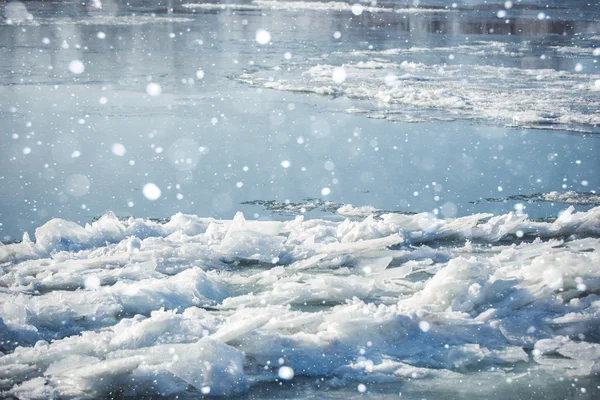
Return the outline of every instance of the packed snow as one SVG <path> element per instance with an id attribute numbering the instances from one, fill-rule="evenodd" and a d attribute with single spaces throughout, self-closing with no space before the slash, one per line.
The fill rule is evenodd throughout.
<path id="1" fill-rule="evenodd" d="M 368 383 L 426 379 L 449 375 L 456 379 L 474 369 L 490 371 L 496 378 L 510 380 L 536 373 L 559 377 L 592 377 L 600 372 L 599 329 L 600 295 L 600 207 L 578 213 L 570 206 L 553 222 L 535 222 L 514 213 L 502 215 L 481 214 L 442 220 L 430 214 L 403 215 L 390 213 L 358 220 L 330 221 L 298 217 L 289 221 L 246 220 L 240 212 L 231 221 L 177 214 L 165 223 L 133 218 L 123 221 L 111 213 L 86 226 L 55 218 L 36 230 L 34 242 L 25 234 L 21 243 L 0 246 L 0 388 L 2 395 L 23 398 L 97 398 L 116 392 L 124 396 L 205 394 L 227 396 L 243 393 L 258 383 L 293 380 L 303 377 L 321 377 L 329 387 L 349 386 L 367 391 Z M 346 206 L 346 212 L 370 210 Z"/>

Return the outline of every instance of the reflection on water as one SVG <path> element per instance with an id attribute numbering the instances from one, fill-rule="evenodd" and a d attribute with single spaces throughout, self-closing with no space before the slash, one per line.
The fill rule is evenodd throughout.
<path id="1" fill-rule="evenodd" d="M 280 10 L 206 10 L 185 8 L 177 1 L 170 3 L 139 1 L 102 2 L 101 9 L 93 2 L 23 2 L 33 19 L 24 18 L 17 24 L 0 23 L 0 237 L 9 240 L 55 216 L 86 222 L 110 209 L 118 214 L 161 218 L 180 212 L 230 218 L 238 208 L 259 218 L 268 217 L 261 209 L 240 203 L 258 199 L 280 203 L 318 197 L 327 189 L 325 200 L 340 204 L 369 205 L 375 209 L 462 215 L 478 211 L 504 212 L 513 208 L 514 203 L 468 203 L 476 199 L 526 193 L 598 190 L 598 137 L 585 135 L 495 127 L 467 122 L 431 122 L 420 124 L 382 121 L 344 113 L 348 109 L 365 107 L 364 101 L 253 88 L 229 79 L 248 71 L 287 69 L 296 74 L 317 63 L 331 63 L 339 52 L 418 48 L 435 49 L 410 56 L 425 64 L 483 64 L 516 68 L 549 68 L 584 74 L 597 74 L 597 24 L 584 3 L 576 14 L 557 3 L 543 11 L 549 18 L 538 19 L 539 10 L 529 5 L 508 10 L 506 18 L 497 18 L 498 7 L 466 1 L 453 10 L 446 2 L 421 2 L 421 6 L 448 8 L 439 12 L 393 13 L 303 12 Z M 471 43 L 475 40 L 503 42 L 516 48 L 514 54 L 463 54 L 442 49 Z M 555 216 L 562 205 L 528 204 L 525 211 L 535 217 Z M 150 202 L 141 189 L 149 182 L 161 189 L 160 199 Z M 257 29 L 269 30 L 272 42 L 263 46 L 254 41 Z M 74 74 L 71 62 L 80 61 L 84 70 Z M 159 84 L 159 97 L 152 89 Z"/>

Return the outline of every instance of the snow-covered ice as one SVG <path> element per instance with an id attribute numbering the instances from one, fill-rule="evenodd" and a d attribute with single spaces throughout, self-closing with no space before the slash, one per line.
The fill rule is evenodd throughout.
<path id="1" fill-rule="evenodd" d="M 542 196 L 543 201 L 552 202 L 557 202 L 571 204 L 581 204 L 600 205 L 600 195 L 593 193 L 580 193 L 572 191 L 562 192 L 553 191 L 548 193 L 544 193 Z"/>
<path id="2" fill-rule="evenodd" d="M 363 107 L 347 109 L 348 113 L 365 114 L 372 118 L 409 122 L 461 119 L 477 120 L 508 126 L 595 132 L 600 125 L 600 98 L 598 94 L 600 75 L 550 69 L 533 69 L 488 65 L 484 63 L 466 64 L 426 63 L 406 60 L 411 57 L 434 53 L 453 59 L 455 53 L 480 57 L 483 61 L 490 56 L 524 56 L 525 45 L 506 44 L 492 41 L 429 49 L 414 47 L 403 49 L 396 48 L 385 50 L 359 50 L 348 52 L 335 52 L 323 56 L 316 65 L 304 67 L 293 65 L 245 73 L 235 77 L 239 81 L 254 86 L 284 91 L 316 94 L 337 97 L 342 96 L 366 102 Z M 591 56 L 593 48 L 588 48 L 586 53 Z M 342 70 L 344 79 L 338 78 Z"/>
<path id="3" fill-rule="evenodd" d="M 507 197 L 493 198 L 486 198 L 485 201 L 492 202 L 504 202 L 512 200 L 514 201 L 533 202 L 544 202 L 568 204 L 572 204 L 596 206 L 600 204 L 600 195 L 594 191 L 590 192 L 562 191 L 553 191 L 546 193 L 538 193 L 526 195 L 512 195 Z M 470 202 L 472 203 L 479 203 L 484 201 L 482 200 L 475 201 Z"/>
<path id="4" fill-rule="evenodd" d="M 48 17 L 24 19 L 17 22 L 13 21 L 0 20 L 0 26 L 17 24 L 20 25 L 42 26 L 49 25 L 72 25 L 95 26 L 100 25 L 133 26 L 158 23 L 183 23 L 193 21 L 193 19 L 185 17 L 165 16 L 135 15 L 104 15 L 96 15 L 81 17 Z"/>
<path id="5" fill-rule="evenodd" d="M 342 11 L 355 13 L 355 4 L 341 1 L 291 1 L 269 0 L 252 0 L 252 3 L 187 3 L 182 5 L 182 7 L 190 9 L 223 10 L 227 9 L 240 11 L 257 10 L 307 11 Z M 360 12 L 355 14 L 358 15 L 363 12 L 374 13 L 420 13 L 445 12 L 448 10 L 441 8 L 413 7 L 396 7 L 360 6 Z"/>
<path id="6" fill-rule="evenodd" d="M 599 329 L 600 291 L 600 207 L 578 213 L 570 206 L 553 222 L 536 222 L 514 213 L 503 215 L 482 214 L 442 220 L 430 214 L 403 215 L 390 213 L 358 220 L 329 221 L 299 217 L 289 221 L 253 221 L 238 213 L 231 221 L 178 214 L 165 223 L 133 218 L 121 220 L 111 213 L 85 227 L 57 218 L 36 229 L 35 241 L 25 235 L 22 242 L 0 246 L 0 388 L 2 395 L 23 398 L 94 398 L 117 392 L 125 396 L 203 393 L 222 397 L 245 392 L 257 383 L 320 376 L 328 386 L 368 387 L 370 382 L 397 382 L 449 375 L 456 378 L 482 368 L 500 379 L 516 379 L 523 365 L 529 372 L 559 377 L 590 377 L 600 373 Z M 370 209 L 347 206 L 345 210 L 366 212 Z"/>

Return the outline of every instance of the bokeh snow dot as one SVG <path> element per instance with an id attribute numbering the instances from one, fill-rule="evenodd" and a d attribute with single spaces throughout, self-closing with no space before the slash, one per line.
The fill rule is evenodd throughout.
<path id="1" fill-rule="evenodd" d="M 83 196 L 89 192 L 90 185 L 90 181 L 85 175 L 79 174 L 74 174 L 70 176 L 65 180 L 65 189 L 68 194 L 75 197 Z"/>
<path id="2" fill-rule="evenodd" d="M 345 69 L 342 67 L 338 67 L 333 69 L 332 78 L 334 82 L 339 84 L 344 82 L 346 79 L 347 75 Z"/>
<path id="3" fill-rule="evenodd" d="M 322 188 L 321 193 L 322 196 L 326 196 L 330 194 L 331 192 L 330 188 L 326 187 L 324 188 Z"/>
<path id="4" fill-rule="evenodd" d="M 269 32 L 263 29 L 258 29 L 256 32 L 255 38 L 258 43 L 262 45 L 264 45 L 268 44 L 271 40 L 271 36 Z"/>
<path id="5" fill-rule="evenodd" d="M 360 384 L 357 386 L 357 390 L 361 393 L 362 393 L 366 392 L 367 388 L 366 389 L 366 385 L 362 384 Z"/>
<path id="6" fill-rule="evenodd" d="M 155 96 L 153 97 L 159 96 L 162 92 L 162 88 L 158 83 L 150 82 L 146 87 L 146 93 L 151 96 Z"/>
<path id="7" fill-rule="evenodd" d="M 148 199 L 152 201 L 154 201 L 160 198 L 162 193 L 160 188 L 153 183 L 147 183 L 143 188 L 143 195 Z"/>
<path id="8" fill-rule="evenodd" d="M 282 167 L 287 169 L 288 168 L 291 166 L 291 162 L 287 160 L 283 160 L 281 163 L 281 165 Z"/>
<path id="9" fill-rule="evenodd" d="M 452 218 L 456 216 L 458 210 L 457 205 L 451 202 L 446 202 L 446 203 L 442 205 L 441 210 L 442 213 L 445 218 Z"/>
<path id="10" fill-rule="evenodd" d="M 101 287 L 101 282 L 99 278 L 97 276 L 93 275 L 93 276 L 86 277 L 84 281 L 84 285 L 83 285 L 86 290 L 96 290 Z"/>
<path id="11" fill-rule="evenodd" d="M 27 8 L 22 2 L 18 1 L 10 1 L 2 3 L 6 3 L 3 8 L 3 15 L 6 19 L 8 24 L 18 23 L 22 23 L 26 20 L 32 20 L 33 18 L 32 14 L 28 12 Z"/>
<path id="12" fill-rule="evenodd" d="M 124 156 L 126 152 L 126 149 L 124 145 L 120 143 L 115 143 L 111 146 L 111 150 L 114 155 L 120 156 Z"/>
<path id="13" fill-rule="evenodd" d="M 84 64 L 79 60 L 74 60 L 69 63 L 68 67 L 69 71 L 75 74 L 80 74 L 84 72 L 85 68 Z"/>
<path id="14" fill-rule="evenodd" d="M 357 16 L 361 15 L 364 9 L 364 8 L 361 4 L 357 3 L 353 5 L 351 9 L 352 13 Z"/>
<path id="15" fill-rule="evenodd" d="M 278 375 L 281 379 L 287 380 L 291 380 L 294 376 L 294 371 L 291 367 L 287 366 L 283 366 L 279 368 Z"/>

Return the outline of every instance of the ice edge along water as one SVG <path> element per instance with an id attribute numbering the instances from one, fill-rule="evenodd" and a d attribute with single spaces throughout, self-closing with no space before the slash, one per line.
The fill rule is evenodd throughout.
<path id="1" fill-rule="evenodd" d="M 252 0 L 251 4 L 227 3 L 190 3 L 182 4 L 182 7 L 191 9 L 226 10 L 226 9 L 243 11 L 256 10 L 306 11 L 344 11 L 351 12 L 356 15 L 360 15 L 362 12 L 373 13 L 437 13 L 450 11 L 448 9 L 442 8 L 412 7 L 402 7 L 396 8 L 371 6 L 358 3 L 349 3 L 337 1 L 328 1 L 324 2 L 316 1 L 289 1 L 267 0 Z"/>
<path id="2" fill-rule="evenodd" d="M 292 64 L 277 66 L 269 70 L 261 70 L 244 73 L 233 78 L 243 83 L 274 90 L 317 94 L 337 97 L 341 96 L 373 103 L 346 110 L 350 114 L 365 114 L 370 118 L 409 122 L 462 119 L 479 120 L 514 127 L 525 127 L 541 129 L 557 129 L 587 133 L 597 132 L 600 125 L 600 75 L 577 73 L 547 69 L 524 69 L 488 65 L 448 64 L 425 64 L 401 59 L 422 52 L 421 48 L 339 52 L 326 56 L 324 61 L 333 56 L 340 64 L 316 64 L 300 71 L 301 66 Z M 502 46 L 497 42 L 476 42 L 470 45 L 434 48 L 436 52 L 461 53 L 485 57 L 496 53 L 512 57 L 515 51 L 522 56 L 527 49 L 521 47 L 513 50 L 514 44 L 507 43 Z M 369 61 L 355 61 L 365 55 L 376 57 Z M 591 56 L 594 48 L 588 48 L 586 53 Z"/>
<path id="3" fill-rule="evenodd" d="M 36 229 L 35 242 L 25 235 L 22 243 L 0 246 L 0 389 L 2 394 L 22 398 L 91 398 L 118 392 L 125 396 L 151 393 L 166 395 L 197 393 L 226 396 L 247 391 L 252 384 L 302 376 L 324 377 L 330 386 L 423 379 L 487 368 L 506 380 L 541 372 L 561 377 L 597 376 L 600 369 L 599 320 L 600 302 L 600 207 L 577 213 L 571 206 L 552 223 L 528 221 L 527 216 L 513 213 L 497 216 L 482 214 L 452 219 L 438 219 L 430 214 L 370 216 L 361 221 L 335 222 L 299 217 L 291 221 L 246 221 L 240 212 L 231 221 L 176 214 L 165 224 L 134 218 L 121 222 L 112 213 L 85 227 L 57 218 Z M 530 238 L 517 244 L 514 238 Z"/>

